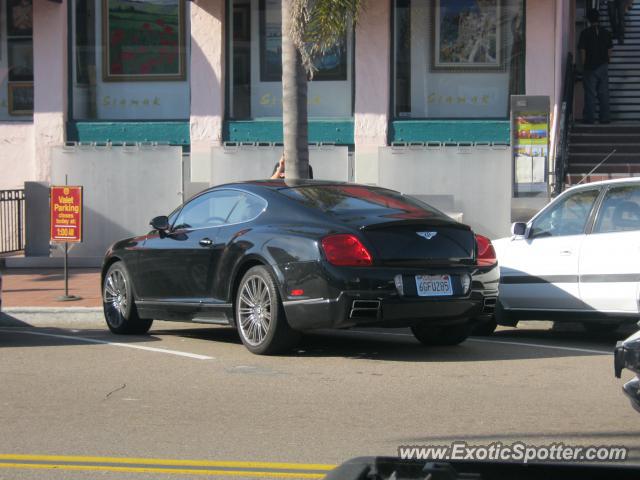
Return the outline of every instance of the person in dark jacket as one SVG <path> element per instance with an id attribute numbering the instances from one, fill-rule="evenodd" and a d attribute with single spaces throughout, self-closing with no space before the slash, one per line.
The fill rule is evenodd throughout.
<path id="1" fill-rule="evenodd" d="M 599 24 L 599 12 L 595 9 L 589 9 L 587 15 L 590 25 L 581 33 L 578 44 L 584 69 L 583 80 L 585 95 L 585 99 L 583 117 L 584 123 L 594 123 L 596 110 L 596 102 L 599 102 L 599 117 L 600 123 L 610 123 L 610 115 L 608 75 L 609 59 L 613 45 L 611 33 Z"/>

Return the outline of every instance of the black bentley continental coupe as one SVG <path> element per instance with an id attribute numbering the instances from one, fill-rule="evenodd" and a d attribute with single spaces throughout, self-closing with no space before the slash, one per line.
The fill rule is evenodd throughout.
<path id="1" fill-rule="evenodd" d="M 102 271 L 102 294 L 106 321 L 110 331 L 127 335 L 147 332 L 154 319 L 200 322 L 235 326 L 245 346 L 255 354 L 272 354 L 292 348 L 303 331 L 324 328 L 346 328 L 355 326 L 410 327 L 416 338 L 425 345 L 455 345 L 465 340 L 476 323 L 493 313 L 500 275 L 491 242 L 426 204 L 391 190 L 365 185 L 305 180 L 294 183 L 276 179 L 222 185 L 203 191 L 166 216 L 158 216 L 151 221 L 152 231 L 145 235 L 119 241 L 107 250 Z"/>

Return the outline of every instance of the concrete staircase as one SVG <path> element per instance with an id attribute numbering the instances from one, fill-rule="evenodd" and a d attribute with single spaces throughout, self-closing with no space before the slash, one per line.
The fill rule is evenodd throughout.
<path id="1" fill-rule="evenodd" d="M 640 4 L 635 1 L 625 18 L 625 33 L 624 44 L 620 45 L 614 39 L 614 48 L 610 59 L 609 74 L 611 121 L 640 121 Z M 600 13 L 602 25 L 610 29 L 610 25 L 606 3 L 601 1 Z"/>
<path id="2" fill-rule="evenodd" d="M 621 177 L 640 176 L 640 1 L 636 0 L 625 18 L 625 33 L 624 44 L 620 45 L 615 39 L 609 70 L 609 76 L 611 119 L 612 123 L 607 125 L 587 125 L 576 123 L 571 129 L 569 136 L 568 170 L 566 179 L 567 185 L 576 184 L 615 149 L 615 152 L 585 181 L 595 181 Z M 600 1 L 601 24 L 610 30 L 606 1 Z"/>
<path id="3" fill-rule="evenodd" d="M 568 171 L 566 180 L 568 185 L 576 184 L 588 173 L 601 162 L 614 150 L 616 151 L 585 181 L 595 181 L 623 177 L 640 176 L 640 121 L 636 124 L 630 123 L 614 123 L 606 125 L 585 125 L 577 124 L 573 126 L 569 139 Z"/>

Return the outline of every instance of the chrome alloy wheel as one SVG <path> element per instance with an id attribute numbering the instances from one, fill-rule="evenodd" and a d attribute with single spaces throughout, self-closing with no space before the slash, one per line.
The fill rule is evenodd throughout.
<path id="1" fill-rule="evenodd" d="M 271 323 L 271 308 L 272 302 L 271 295 L 267 283 L 259 276 L 253 275 L 244 282 L 239 298 L 237 309 L 239 325 L 242 335 L 248 344 L 254 346 L 258 346 L 263 342 L 269 331 Z"/>
<path id="2" fill-rule="evenodd" d="M 103 296 L 103 300 L 105 304 L 115 315 L 110 315 L 109 322 L 116 326 L 123 322 L 126 317 L 127 308 L 128 304 L 126 279 L 122 271 L 116 269 L 111 271 L 105 281 Z"/>

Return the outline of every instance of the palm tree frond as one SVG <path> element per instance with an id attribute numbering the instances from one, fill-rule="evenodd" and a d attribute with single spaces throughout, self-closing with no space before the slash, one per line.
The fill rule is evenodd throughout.
<path id="1" fill-rule="evenodd" d="M 292 6 L 291 13 L 293 18 L 290 29 L 291 38 L 299 51 L 306 71 L 312 76 L 315 70 L 313 59 L 324 54 L 343 42 L 345 36 L 356 24 L 366 0 L 289 0 Z"/>

